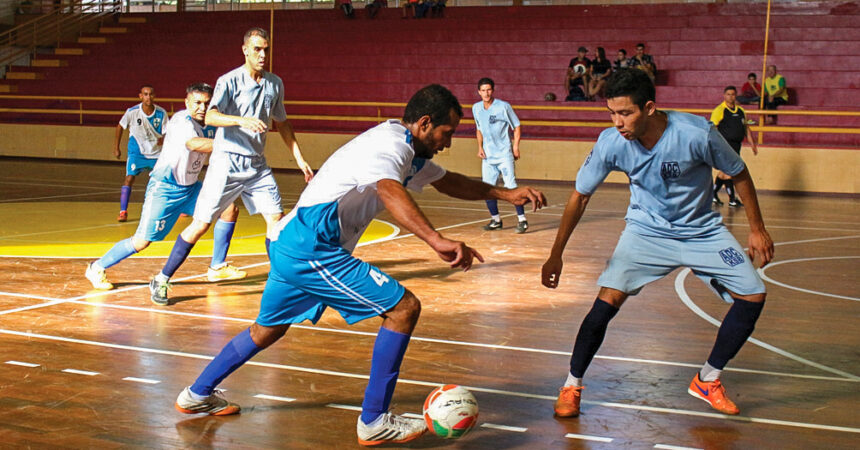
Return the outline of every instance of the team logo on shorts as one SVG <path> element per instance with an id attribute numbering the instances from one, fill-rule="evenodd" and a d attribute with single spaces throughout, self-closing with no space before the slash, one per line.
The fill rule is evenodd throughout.
<path id="1" fill-rule="evenodd" d="M 681 175 L 680 167 L 678 162 L 663 162 L 661 166 L 661 175 L 664 179 L 673 178 L 677 178 Z"/>
<path id="2" fill-rule="evenodd" d="M 744 255 L 735 249 L 730 247 L 719 251 L 719 254 L 724 262 L 730 267 L 734 267 L 741 264 L 745 261 Z"/>

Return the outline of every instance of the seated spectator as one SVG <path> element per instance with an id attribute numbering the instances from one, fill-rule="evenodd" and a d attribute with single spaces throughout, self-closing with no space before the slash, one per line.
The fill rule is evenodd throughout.
<path id="1" fill-rule="evenodd" d="M 368 18 L 374 18 L 376 14 L 378 14 L 379 10 L 383 8 L 387 7 L 387 0 L 373 0 L 372 2 L 366 3 L 366 7 Z"/>
<path id="2" fill-rule="evenodd" d="M 430 0 L 418 0 L 417 4 L 415 4 L 414 9 L 414 16 L 417 20 L 417 18 L 425 18 L 427 13 L 431 8 Z"/>
<path id="3" fill-rule="evenodd" d="M 415 18 L 415 8 L 418 4 L 418 0 L 403 0 L 403 10 L 402 19 L 408 19 L 408 13 L 411 9 L 413 18 Z"/>
<path id="4" fill-rule="evenodd" d="M 776 110 L 778 106 L 787 104 L 789 99 L 785 78 L 777 73 L 777 68 L 774 64 L 767 67 L 766 76 L 764 83 L 764 95 L 765 93 L 764 109 L 769 110 Z M 777 115 L 765 116 L 765 124 L 777 124 Z"/>
<path id="5" fill-rule="evenodd" d="M 345 17 L 350 18 L 354 18 L 354 9 L 351 0 L 338 0 L 339 7 L 343 10 Z"/>
<path id="6" fill-rule="evenodd" d="M 593 60 L 589 71 L 590 79 L 587 91 L 588 99 L 593 101 L 596 95 L 601 95 L 605 85 L 606 79 L 611 73 L 611 63 L 606 59 L 605 50 L 601 47 L 597 47 L 597 57 Z"/>
<path id="7" fill-rule="evenodd" d="M 435 0 L 431 2 L 431 17 L 436 17 L 440 18 L 444 17 L 444 10 L 446 6 L 447 0 Z"/>
<path id="8" fill-rule="evenodd" d="M 613 71 L 616 71 L 622 68 L 628 68 L 630 65 L 630 61 L 627 57 L 627 53 L 625 49 L 619 49 L 617 53 L 616 59 L 613 64 Z"/>
<path id="9" fill-rule="evenodd" d="M 755 73 L 748 73 L 748 81 L 742 86 L 741 95 L 737 96 L 737 102 L 743 104 L 753 104 L 758 105 L 761 98 L 761 85 L 756 82 L 757 78 Z"/>
<path id="10" fill-rule="evenodd" d="M 630 67 L 636 67 L 646 72 L 653 83 L 656 78 L 656 65 L 651 55 L 645 53 L 645 43 L 638 43 L 636 47 L 636 53 L 634 57 L 630 59 Z"/>
<path id="11" fill-rule="evenodd" d="M 568 101 L 587 101 L 587 96 L 585 91 L 587 88 L 589 79 L 588 76 L 589 69 L 591 66 L 591 62 L 586 56 L 588 50 L 584 47 L 579 47 L 577 57 L 571 59 L 566 73 L 564 86 L 566 91 L 569 93 L 566 99 Z"/>

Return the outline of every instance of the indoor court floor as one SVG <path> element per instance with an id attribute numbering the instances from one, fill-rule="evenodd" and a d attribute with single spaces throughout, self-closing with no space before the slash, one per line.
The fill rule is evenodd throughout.
<path id="1" fill-rule="evenodd" d="M 860 202 L 856 197 L 760 195 L 765 222 L 776 244 L 775 261 L 762 272 L 770 294 L 753 336 L 723 374 L 722 381 L 742 412 L 738 417 L 723 416 L 686 392 L 690 380 L 708 355 L 727 306 L 687 270 L 678 270 L 629 299 L 610 325 L 606 340 L 586 375 L 582 415 L 575 419 L 554 419 L 551 407 L 565 378 L 574 337 L 597 292 L 596 281 L 623 228 L 628 195 L 626 186 L 605 185 L 598 191 L 566 250 L 561 285 L 554 291 L 540 286 L 540 271 L 556 232 L 572 183 L 536 183 L 546 193 L 551 206 L 529 216 L 530 232 L 515 235 L 513 207 L 503 206 L 505 229 L 491 233 L 481 229 L 488 219 L 484 203 L 450 199 L 429 188 L 415 198 L 433 224 L 448 237 L 468 242 L 487 259 L 466 273 L 449 269 L 427 245 L 398 227 L 386 212 L 380 215 L 355 253 L 399 280 L 422 300 L 422 315 L 404 361 L 393 404 L 397 412 L 419 414 L 425 396 L 438 384 L 461 384 L 471 389 L 480 404 L 479 426 L 459 441 L 446 441 L 429 434 L 407 445 L 413 448 L 551 449 L 556 448 L 846 449 L 860 447 Z M 174 411 L 173 401 L 229 339 L 253 322 L 269 268 L 263 245 L 264 221 L 242 212 L 228 260 L 250 272 L 245 280 L 209 284 L 205 278 L 211 248 L 205 240 L 175 276 L 170 307 L 150 303 L 147 282 L 159 271 L 177 233 L 190 220 L 182 218 L 166 241 L 108 270 L 115 291 L 94 291 L 84 276 L 85 267 L 117 241 L 135 233 L 147 177 L 137 178 L 128 223 L 115 222 L 124 164 L 0 158 L 0 440 L 0 448 L 357 448 L 355 429 L 379 318 L 349 326 L 330 310 L 317 325 L 295 325 L 282 340 L 257 356 L 222 383 L 228 399 L 244 407 L 241 415 L 227 417 L 187 416 Z M 276 174 L 287 211 L 297 199 L 304 183 L 294 171 Z M 744 210 L 720 209 L 730 230 L 745 245 L 748 229 Z"/>

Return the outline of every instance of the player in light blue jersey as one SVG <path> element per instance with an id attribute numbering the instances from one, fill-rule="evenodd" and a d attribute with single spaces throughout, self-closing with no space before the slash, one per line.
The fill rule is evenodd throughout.
<path id="1" fill-rule="evenodd" d="M 478 147 L 478 157 L 482 159 L 482 178 L 485 183 L 495 185 L 501 175 L 505 188 L 513 189 L 517 187 L 515 176 L 514 162 L 520 158 L 519 144 L 521 133 L 520 123 L 510 104 L 502 100 L 494 98 L 494 81 L 489 78 L 481 78 L 478 83 L 478 93 L 482 100 L 472 105 L 472 113 L 475 121 Z M 485 231 L 502 230 L 502 222 L 496 200 L 487 200 L 486 204 L 491 215 L 491 222 L 484 226 Z M 523 206 L 515 206 L 518 218 L 517 233 L 524 233 L 529 228 Z"/>
<path id="2" fill-rule="evenodd" d="M 204 83 L 194 83 L 186 89 L 185 109 L 176 113 L 167 125 L 165 142 L 160 156 L 152 171 L 147 188 L 139 226 L 134 236 L 118 242 L 100 259 L 88 265 L 85 275 L 95 289 L 108 290 L 114 287 L 107 279 L 105 270 L 148 247 L 151 242 L 161 240 L 169 233 L 181 214 L 193 214 L 201 184 L 198 177 L 207 156 L 211 151 L 215 129 L 204 125 L 206 111 L 212 95 L 212 87 Z M 213 266 L 219 266 L 226 257 L 231 235 L 215 233 Z M 232 205 L 221 214 L 220 222 L 234 223 L 238 215 L 238 209 Z M 242 272 L 230 265 L 233 272 Z"/>
<path id="3" fill-rule="evenodd" d="M 159 106 L 154 104 L 154 91 L 152 86 L 144 84 L 139 93 L 141 103 L 132 107 L 127 110 L 116 127 L 113 154 L 119 160 L 121 156 L 120 143 L 125 128 L 129 130 L 128 151 L 126 174 L 121 191 L 120 212 L 117 218 L 118 222 L 126 222 L 128 218 L 128 204 L 135 178 L 144 170 L 152 170 L 160 153 L 163 140 L 164 130 L 168 119 L 167 112 Z"/>
<path id="4" fill-rule="evenodd" d="M 206 124 L 217 127 L 210 164 L 195 210 L 193 222 L 178 237 L 162 270 L 152 280 L 150 286 L 151 301 L 161 305 L 168 305 L 169 280 L 186 259 L 195 244 L 209 228 L 213 219 L 240 196 L 251 215 L 260 212 L 267 224 L 267 237 L 283 213 L 279 189 L 263 155 L 268 130 L 272 122 L 276 123 L 279 133 L 309 182 L 314 173 L 303 157 L 284 109 L 284 88 L 282 80 L 278 76 L 264 70 L 268 57 L 268 32 L 259 28 L 252 28 L 245 33 L 242 48 L 246 64 L 220 77 L 216 83 L 209 111 L 206 115 Z M 219 232 L 217 223 L 215 233 Z"/>
<path id="5" fill-rule="evenodd" d="M 405 228 L 424 241 L 452 268 L 469 269 L 475 258 L 484 261 L 480 254 L 462 242 L 447 239 L 430 224 L 406 189 L 419 191 L 428 183 L 443 194 L 467 200 L 498 199 L 521 205 L 531 202 L 536 209 L 546 204 L 544 194 L 527 186 L 511 190 L 488 185 L 445 170 L 431 161 L 435 154 L 448 147 L 462 116 L 462 110 L 456 97 L 441 85 L 430 85 L 418 91 L 407 104 L 402 121 L 390 120 L 366 131 L 333 153 L 304 191 L 294 209 L 278 223 L 278 233 L 270 248 L 271 270 L 261 301 L 260 312 L 254 324 L 232 339 L 193 383 L 179 394 L 175 406 L 181 413 L 236 414 L 241 408 L 216 394 L 215 387 L 235 370 L 259 352 L 281 338 L 293 324 L 308 320 L 317 323 L 326 308 L 336 309 L 349 324 L 373 317 L 384 318 L 372 352 L 369 380 L 357 425 L 358 442 L 363 445 L 408 442 L 427 431 L 424 421 L 392 414 L 389 409 L 404 354 L 420 313 L 420 303 L 416 296 L 380 269 L 351 255 L 359 238 L 376 214 L 385 209 Z"/>
<path id="6" fill-rule="evenodd" d="M 646 73 L 637 69 L 621 69 L 610 77 L 606 91 L 607 105 L 615 127 L 603 131 L 578 173 L 574 190 L 568 202 L 550 255 L 542 269 L 542 283 L 549 288 L 557 288 L 562 268 L 562 253 L 592 194 L 611 171 L 621 171 L 629 176 L 631 197 L 626 217 L 627 225 L 598 283 L 600 290 L 592 308 L 583 321 L 575 341 L 569 374 L 555 405 L 555 414 L 565 418 L 579 415 L 583 375 L 602 342 L 609 322 L 629 295 L 636 295 L 644 285 L 661 278 L 680 266 L 687 266 L 710 287 L 732 304 L 721 325 L 709 358 L 690 383 L 688 392 L 724 414 L 738 414 L 739 410 L 726 394 L 719 377 L 727 362 L 735 356 L 752 332 L 763 307 L 766 295 L 765 288 L 752 263 L 757 254 L 763 267 L 772 259 L 774 247 L 762 219 L 753 182 L 743 162 L 711 123 L 701 117 L 679 112 L 666 112 L 656 109 L 654 85 Z M 712 168 L 734 177 L 737 191 L 745 204 L 750 231 L 747 253 L 722 223 L 721 216 L 710 208 Z"/>

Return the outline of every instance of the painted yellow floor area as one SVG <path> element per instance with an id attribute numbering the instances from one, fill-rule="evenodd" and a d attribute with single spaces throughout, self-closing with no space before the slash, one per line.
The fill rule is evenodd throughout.
<path id="1" fill-rule="evenodd" d="M 37 203 L 0 203 L 0 215 L 5 223 L 0 230 L 0 256 L 74 258 L 98 258 L 108 251 L 115 243 L 133 235 L 137 228 L 141 204 L 132 204 L 129 208 L 129 222 L 118 224 L 115 220 L 118 211 L 116 202 L 41 202 Z M 265 254 L 265 223 L 261 216 L 249 216 L 242 208 L 228 255 Z M 181 218 L 164 241 L 152 243 L 148 248 L 133 257 L 167 257 L 180 231 L 191 222 L 191 217 Z M 359 242 L 364 243 L 392 237 L 400 231 L 395 226 L 382 221 L 374 220 L 365 232 Z M 191 256 L 210 257 L 212 252 L 212 233 L 211 228 L 193 249 Z"/>

